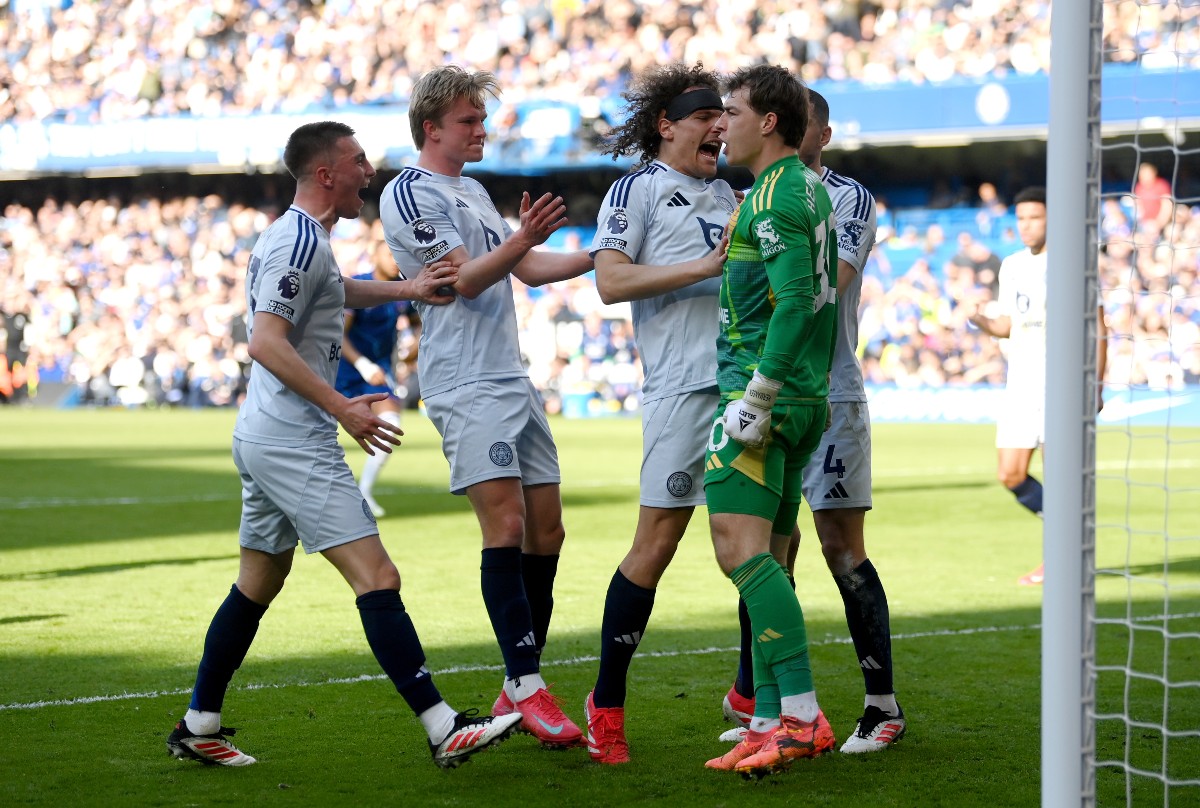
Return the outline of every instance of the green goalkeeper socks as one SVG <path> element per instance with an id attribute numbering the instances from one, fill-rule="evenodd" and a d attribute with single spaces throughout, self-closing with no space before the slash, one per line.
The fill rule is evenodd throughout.
<path id="1" fill-rule="evenodd" d="M 802 610 L 785 572 L 768 552 L 753 557 L 734 570 L 730 577 L 746 604 L 751 621 L 755 645 L 769 669 L 782 697 L 808 692 L 814 689 L 807 649 L 807 635 Z"/>

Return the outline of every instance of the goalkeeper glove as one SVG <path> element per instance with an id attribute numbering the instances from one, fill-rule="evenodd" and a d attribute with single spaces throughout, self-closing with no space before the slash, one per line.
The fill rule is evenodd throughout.
<path id="1" fill-rule="evenodd" d="M 742 398 L 732 401 L 726 406 L 722 420 L 724 433 L 739 443 L 750 448 L 762 447 L 771 429 L 771 412 L 782 383 L 766 378 L 756 370 Z"/>

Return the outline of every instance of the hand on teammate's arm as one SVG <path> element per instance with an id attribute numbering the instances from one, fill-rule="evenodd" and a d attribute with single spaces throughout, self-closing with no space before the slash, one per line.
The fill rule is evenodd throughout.
<path id="1" fill-rule="evenodd" d="M 377 417 L 371 409 L 371 403 L 388 398 L 386 393 L 376 393 L 349 399 L 328 384 L 311 369 L 287 338 L 293 325 L 285 318 L 265 312 L 256 312 L 254 316 L 248 351 L 252 359 L 281 381 L 289 389 L 332 415 L 368 454 L 374 454 L 375 447 L 389 453 L 392 445 L 399 445 L 399 436 L 404 433 L 397 427 Z"/>
<path id="2" fill-rule="evenodd" d="M 407 282 L 411 284 L 411 295 L 407 298 L 435 305 L 446 305 L 454 300 L 454 288 L 459 276 L 459 268 L 450 261 L 443 259 L 422 268 L 418 275 Z"/>
<path id="3" fill-rule="evenodd" d="M 651 266 L 634 264 L 628 255 L 617 250 L 608 249 L 597 252 L 595 259 L 597 287 L 602 301 L 607 304 L 637 300 L 667 293 L 707 279 L 720 276 L 728 248 L 728 239 L 722 239 L 717 247 L 701 258 L 666 266 Z"/>
<path id="4" fill-rule="evenodd" d="M 444 295 L 437 292 L 454 286 L 459 276 L 459 270 L 453 261 L 444 259 L 424 267 L 413 279 L 389 280 L 365 280 L 347 279 L 345 283 L 346 308 L 360 309 L 400 300 L 416 300 L 436 305 L 443 305 L 454 301 L 454 294 Z"/>

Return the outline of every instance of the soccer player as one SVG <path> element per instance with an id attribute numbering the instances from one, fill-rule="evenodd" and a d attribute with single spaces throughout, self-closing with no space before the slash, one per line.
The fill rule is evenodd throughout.
<path id="1" fill-rule="evenodd" d="M 1044 186 L 1031 186 L 1020 191 L 1014 199 L 1018 233 L 1026 248 L 1003 259 L 999 275 L 998 315 L 990 318 L 981 307 L 969 318 L 972 323 L 993 337 L 1008 339 L 1006 385 L 996 433 L 998 479 L 1015 497 L 1020 504 L 1040 518 L 1043 510 L 1043 486 L 1029 471 L 1034 451 L 1044 443 L 1045 423 L 1046 342 L 1045 335 L 1047 274 L 1046 230 L 1046 194 Z M 1106 331 L 1102 308 L 1098 313 L 1098 379 L 1103 380 L 1106 361 Z M 1043 564 L 1018 579 L 1019 585 L 1041 585 L 1044 579 Z M 1097 391 L 1097 406 L 1102 408 L 1102 393 Z"/>
<path id="2" fill-rule="evenodd" d="M 816 173 L 803 166 L 797 154 L 808 125 L 809 103 L 806 89 L 797 76 L 777 66 L 758 65 L 735 72 L 728 81 L 723 138 L 728 163 L 747 167 L 756 179 L 729 224 L 730 239 L 720 292 L 718 374 L 721 401 L 712 425 L 706 460 L 705 489 L 716 559 L 744 600 L 754 631 L 755 712 L 746 736 L 728 753 L 707 763 L 708 767 L 758 776 L 787 768 L 796 759 L 821 755 L 835 746 L 834 734 L 818 704 L 812 678 L 803 613 L 785 571 L 770 552 L 772 534 L 790 534 L 797 520 L 803 470 L 827 426 L 829 382 L 836 330 L 836 234 L 831 202 Z"/>
<path id="3" fill-rule="evenodd" d="M 626 122 L 614 131 L 606 153 L 641 156 L 641 165 L 612 185 L 599 212 L 593 249 L 599 291 L 604 302 L 631 301 L 637 351 L 643 362 L 643 452 L 639 517 L 631 547 L 611 579 L 605 600 L 598 679 L 585 704 L 590 756 L 601 763 L 616 764 L 630 760 L 623 724 L 628 668 L 650 618 L 657 584 L 674 555 L 696 505 L 703 504 L 704 427 L 717 406 L 716 374 L 717 298 L 724 255 L 723 230 L 737 202 L 730 186 L 716 177 L 723 107 L 717 76 L 700 68 L 674 64 L 650 69 L 639 76 L 625 96 L 628 103 Z"/>
<path id="4" fill-rule="evenodd" d="M 424 268 L 405 282 L 344 280 L 331 251 L 328 235 L 339 218 L 357 218 L 364 202 L 359 195 L 376 173 L 350 127 L 334 121 L 299 126 L 288 139 L 283 160 L 298 184 L 292 206 L 260 236 L 251 255 L 246 282 L 249 344 L 253 365 L 246 398 L 234 428 L 233 456 L 242 480 L 239 577 L 209 625 L 189 709 L 166 740 L 169 754 L 212 764 L 243 766 L 257 762 L 229 741 L 235 731 L 221 726 L 221 713 L 227 686 L 249 649 L 261 619 L 288 577 L 297 543 L 329 560 L 353 589 L 367 639 L 377 661 L 424 726 L 435 764 L 450 769 L 511 733 L 519 719 L 478 717 L 475 710 L 460 714 L 448 705 L 434 686 L 416 630 L 400 599 L 400 576 L 379 538 L 376 522 L 353 479 L 338 440 L 338 423 L 367 453 L 390 452 L 403 432 L 371 411 L 371 405 L 385 396 L 375 393 L 347 400 L 333 386 L 342 340 L 342 309 L 371 306 L 404 298 L 418 298 L 431 305 L 451 302 L 435 291 L 458 277 L 449 264 Z"/>
<path id="5" fill-rule="evenodd" d="M 493 708 L 493 715 L 523 714 L 522 727 L 547 747 L 580 745 L 583 733 L 561 710 L 540 674 L 540 658 L 551 618 L 554 580 L 564 538 L 557 453 L 541 401 L 521 361 L 510 273 L 531 287 L 577 276 L 593 267 L 587 250 L 564 254 L 534 250 L 566 222 L 563 199 L 546 194 L 534 202 L 524 193 L 520 206 L 520 226 L 514 233 L 479 182 L 461 175 L 465 164 L 482 160 L 485 140 L 486 95 L 499 96 L 495 76 L 447 64 L 423 74 L 413 86 L 409 111 L 410 127 L 420 157 L 386 186 L 380 204 L 385 237 L 405 278 L 431 261 L 449 260 L 458 267 L 455 302 L 443 308 L 417 303 L 424 324 L 417 358 L 423 396 L 430 418 L 441 435 L 453 493 L 466 495 L 478 517 L 483 539 L 481 578 L 483 599 L 504 659 L 506 680 Z"/>
<path id="6" fill-rule="evenodd" d="M 863 185 L 822 165 L 821 154 L 831 137 L 827 99 L 810 89 L 811 115 L 799 152 L 800 160 L 817 174 L 832 200 L 837 226 L 837 327 L 830 387 L 831 424 L 804 470 L 802 491 L 812 513 L 822 552 L 842 598 L 848 626 L 865 682 L 864 714 L 840 751 L 851 754 L 885 749 L 904 735 L 907 723 L 894 695 L 889 613 L 886 594 L 877 572 L 866 554 L 864 534 L 865 512 L 871 508 L 871 435 L 866 393 L 856 352 L 858 341 L 858 310 L 863 268 L 874 244 L 876 229 L 875 201 Z M 741 602 L 742 654 L 737 680 L 724 701 L 727 718 L 748 722 L 753 714 L 753 673 L 750 660 L 753 637 L 745 607 Z M 773 535 L 772 548 L 787 548 L 786 554 L 775 557 L 793 572 L 800 531 L 792 531 L 789 536 Z"/>
<path id="7" fill-rule="evenodd" d="M 409 301 L 388 301 L 377 306 L 363 309 L 347 309 L 344 315 L 344 334 L 341 359 L 338 366 L 335 386 L 339 393 L 349 398 L 371 393 L 382 393 L 385 397 L 375 402 L 371 408 L 381 419 L 399 428 L 401 421 L 401 404 L 395 394 L 395 375 L 393 371 L 393 359 L 398 338 L 398 323 L 401 316 L 415 317 L 415 311 Z M 367 457 L 359 483 L 360 491 L 375 517 L 383 517 L 386 513 L 373 497 L 374 484 L 391 453 L 381 452 Z M 377 243 L 372 257 L 373 271 L 355 276 L 356 280 L 396 281 L 399 276 L 399 271 L 386 242 Z"/>

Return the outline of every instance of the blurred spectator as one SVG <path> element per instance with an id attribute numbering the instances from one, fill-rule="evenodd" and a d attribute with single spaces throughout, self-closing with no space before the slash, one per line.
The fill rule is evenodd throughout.
<path id="1" fill-rule="evenodd" d="M 824 78 L 879 84 L 900 81 L 920 83 L 1048 70 L 1050 38 L 1048 0 L 992 0 L 962 4 L 925 0 L 856 3 L 779 0 L 587 0 L 458 0 L 449 4 L 395 0 L 314 3 L 279 0 L 218 0 L 204 5 L 164 0 L 154 3 L 11 2 L 0 6 L 0 122 L 55 121 L 90 123 L 175 115 L 202 117 L 282 112 L 319 112 L 353 105 L 397 103 L 407 97 L 414 77 L 452 58 L 498 73 L 509 103 L 535 96 L 576 101 L 592 112 L 588 120 L 603 123 L 602 107 L 617 96 L 630 75 L 651 62 L 685 61 L 724 72 L 759 59 L 784 65 L 810 80 Z M 1200 65 L 1200 7 L 1191 2 L 1170 6 L 1127 3 L 1106 7 L 1103 29 L 1105 60 L 1169 69 Z"/>
<path id="2" fill-rule="evenodd" d="M 1173 216 L 1173 204 L 1171 184 L 1159 174 L 1158 168 L 1151 162 L 1142 162 L 1138 169 L 1138 177 L 1132 191 L 1135 208 L 1135 216 L 1138 230 L 1153 237 L 1157 237 Z"/>
<path id="3" fill-rule="evenodd" d="M 235 406 L 243 393 L 249 365 L 244 318 L 244 273 L 253 239 L 279 211 L 272 205 L 251 206 L 210 195 L 163 198 L 141 197 L 125 202 L 112 198 L 64 202 L 48 199 L 35 209 L 9 203 L 0 219 L 0 353 L 7 354 L 0 371 L 0 397 L 15 397 L 22 386 L 33 395 L 39 382 L 73 384 L 84 403 L 107 406 Z M 1002 238 L 958 226 L 975 220 L 980 207 L 955 220 L 956 242 L 948 246 L 936 217 L 955 211 L 914 211 L 906 225 L 906 211 L 888 212 L 903 234 L 878 245 L 866 265 L 860 301 L 860 341 L 864 376 L 869 383 L 932 387 L 1004 382 L 1003 348 L 968 325 L 965 313 L 994 299 L 997 254 L 1015 249 Z M 1132 210 L 1123 207 L 1121 194 L 1103 197 L 1100 215 L 1099 277 L 1110 332 L 1109 389 L 1130 385 L 1174 386 L 1200 383 L 1200 208 L 1170 204 L 1171 224 L 1157 234 L 1131 235 Z M 520 344 L 532 378 L 552 411 L 612 415 L 637 409 L 642 368 L 633 343 L 628 308 L 603 306 L 590 275 L 533 290 L 514 281 Z M 346 273 L 367 271 L 372 247 L 381 239 L 378 222 L 346 219 L 335 228 L 333 247 Z M 410 406 L 417 406 L 420 383 L 404 361 L 396 364 Z M 406 361 L 416 355 L 417 329 L 403 321 L 399 350 Z M 994 214 L 1001 235 L 1011 228 L 1011 214 Z"/>

